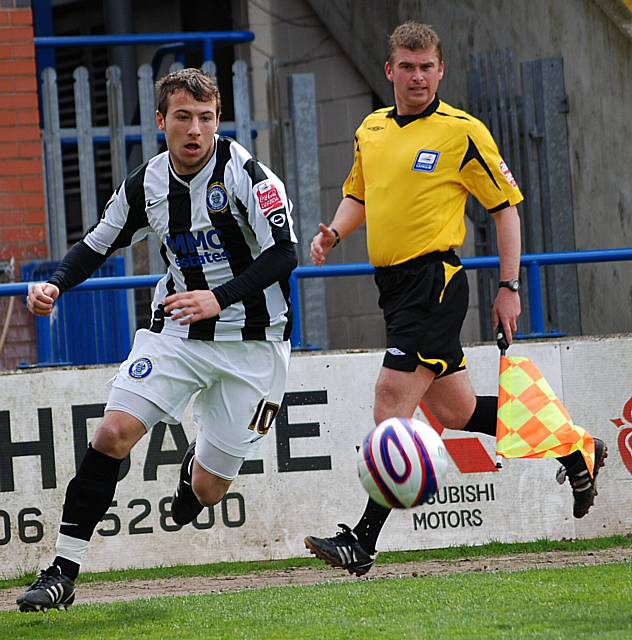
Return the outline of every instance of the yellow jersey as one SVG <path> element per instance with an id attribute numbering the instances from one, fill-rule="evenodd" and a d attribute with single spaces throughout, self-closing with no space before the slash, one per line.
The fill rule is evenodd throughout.
<path id="1" fill-rule="evenodd" d="M 468 193 L 476 197 L 483 206 L 492 213 L 522 201 L 523 197 L 510 171 L 504 162 L 490 133 L 483 123 L 467 113 L 451 106 L 436 97 L 423 113 L 415 116 L 397 116 L 393 107 L 380 109 L 368 115 L 356 131 L 353 167 L 343 186 L 343 196 L 352 198 L 364 204 L 366 209 L 367 242 L 370 262 L 376 266 L 392 266 L 428 253 L 460 247 L 465 239 L 465 206 Z"/>

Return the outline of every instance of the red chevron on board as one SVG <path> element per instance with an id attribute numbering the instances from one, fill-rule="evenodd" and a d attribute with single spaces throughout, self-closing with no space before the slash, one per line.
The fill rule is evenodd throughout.
<path id="1" fill-rule="evenodd" d="M 477 437 L 468 437 L 443 439 L 447 451 L 460 472 L 464 474 L 473 473 L 498 472 L 495 462 Z M 445 429 L 436 418 L 424 403 L 420 401 L 419 406 L 431 426 L 441 435 Z"/>

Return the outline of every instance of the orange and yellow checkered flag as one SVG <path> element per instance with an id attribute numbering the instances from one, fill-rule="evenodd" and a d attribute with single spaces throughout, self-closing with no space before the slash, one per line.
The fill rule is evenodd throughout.
<path id="1" fill-rule="evenodd" d="M 580 427 L 574 424 L 567 410 L 557 397 L 536 365 L 528 357 L 512 357 L 500 355 L 500 368 L 496 446 L 497 454 L 505 458 L 556 458 L 568 455 L 579 450 L 585 459 L 589 471 L 592 476 L 594 464 L 594 442 L 592 436 Z"/>

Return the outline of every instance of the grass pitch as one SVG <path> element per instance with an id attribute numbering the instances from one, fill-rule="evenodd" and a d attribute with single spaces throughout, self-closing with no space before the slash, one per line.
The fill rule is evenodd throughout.
<path id="1" fill-rule="evenodd" d="M 193 638 L 277 640 L 426 639 L 457 640 L 498 638 L 527 639 L 628 639 L 632 637 L 632 617 L 629 612 L 632 574 L 628 564 L 619 564 L 585 568 L 531 570 L 517 573 L 463 574 L 441 577 L 349 582 L 302 587 L 283 587 L 207 596 L 159 598 L 107 605 L 77 606 L 67 611 L 44 614 L 21 614 L 14 612 L 0 614 L 0 632 L 3 639 L 72 640 L 189 639 Z"/>
<path id="2" fill-rule="evenodd" d="M 276 587 L 231 593 L 180 597 L 164 597 L 109 604 L 75 606 L 65 612 L 52 611 L 46 614 L 21 614 L 17 612 L 0 612 L 0 639 L 5 640 L 134 640 L 225 639 L 282 640 L 385 640 L 554 639 L 580 640 L 589 638 L 629 640 L 632 636 L 632 616 L 629 609 L 632 596 L 632 568 L 628 562 L 601 566 L 491 573 L 470 573 L 384 580 L 352 580 L 308 586 Z M 479 555 L 490 556 L 531 551 L 603 548 L 609 546 L 631 546 L 631 538 L 619 537 L 589 541 L 547 542 L 390 554 L 383 554 L 380 561 Z M 247 564 L 197 567 L 198 575 L 241 573 L 264 570 L 264 562 Z M 163 577 L 195 571 L 193 567 L 150 570 Z M 274 567 L 313 564 L 308 558 L 272 563 Z M 87 576 L 88 580 L 119 579 L 127 574 L 116 573 Z"/>

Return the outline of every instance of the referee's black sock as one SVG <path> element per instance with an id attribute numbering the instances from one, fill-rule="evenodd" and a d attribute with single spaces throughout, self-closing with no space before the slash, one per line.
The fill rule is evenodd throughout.
<path id="1" fill-rule="evenodd" d="M 377 541 L 382 528 L 392 509 L 380 505 L 369 498 L 365 511 L 360 520 L 353 530 L 356 535 L 361 546 L 366 552 L 372 555 L 374 554 Z"/>
<path id="2" fill-rule="evenodd" d="M 79 571 L 82 556 L 97 525 L 110 506 L 115 490 L 121 461 L 96 450 L 90 445 L 80 465 L 76 475 L 70 482 L 66 491 L 58 539 L 56 547 L 57 555 L 53 563 L 68 577 L 75 579 Z"/>
<path id="3" fill-rule="evenodd" d="M 576 472 L 582 468 L 581 465 L 585 466 L 585 461 L 583 456 L 580 451 L 576 451 L 566 456 L 558 457 L 558 462 L 562 464 L 568 472 L 572 470 Z"/>
<path id="4" fill-rule="evenodd" d="M 464 429 L 466 431 L 482 433 L 496 437 L 497 410 L 498 396 L 476 396 L 476 407 L 470 419 Z"/>

